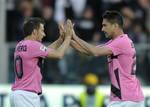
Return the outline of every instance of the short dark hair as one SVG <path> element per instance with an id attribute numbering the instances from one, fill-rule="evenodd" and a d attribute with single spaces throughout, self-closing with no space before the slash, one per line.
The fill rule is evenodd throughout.
<path id="1" fill-rule="evenodd" d="M 115 11 L 106 11 L 103 15 L 103 19 L 107 19 L 109 22 L 113 24 L 113 23 L 117 23 L 122 29 L 124 24 L 123 20 L 123 16 L 119 13 L 121 12 Z"/>
<path id="2" fill-rule="evenodd" d="M 23 26 L 24 37 L 25 36 L 31 35 L 34 29 L 39 29 L 40 25 L 40 24 L 44 24 L 44 20 L 40 19 L 42 18 L 34 17 L 29 18 L 25 19 Z"/>

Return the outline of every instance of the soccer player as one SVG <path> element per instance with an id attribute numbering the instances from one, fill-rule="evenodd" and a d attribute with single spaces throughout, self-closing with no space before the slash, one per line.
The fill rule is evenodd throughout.
<path id="1" fill-rule="evenodd" d="M 67 25 L 66 23 L 67 30 L 65 30 L 65 34 L 66 35 L 62 35 L 64 32 L 62 32 L 63 26 L 60 26 L 61 36 L 53 43 L 47 47 L 42 44 L 41 42 L 43 37 L 45 37 L 44 28 L 44 22 L 39 18 L 30 18 L 24 22 L 24 24 L 23 28 L 25 37 L 24 40 L 20 41 L 17 45 L 14 52 L 15 74 L 16 75 L 15 82 L 12 86 L 12 91 L 10 95 L 10 99 L 11 105 L 13 107 L 40 107 L 40 99 L 39 94 L 43 93 L 42 92 L 41 85 L 42 76 L 40 70 L 40 62 L 42 58 L 61 58 L 63 57 L 65 52 L 69 45 L 72 37 L 72 31 L 73 27 L 70 20 L 67 20 Z"/>
<path id="2" fill-rule="evenodd" d="M 106 43 L 103 45 L 94 46 L 84 41 L 78 37 L 77 37 L 75 33 L 73 35 L 73 40 L 71 41 L 71 45 L 79 51 L 79 52 L 95 56 L 102 56 L 107 55 L 108 59 L 109 68 L 109 72 L 111 83 L 111 89 L 110 102 L 107 107 L 143 107 L 144 105 L 144 98 L 141 87 L 139 81 L 136 76 L 136 52 L 132 41 L 128 36 L 127 34 L 124 34 L 123 29 L 123 18 L 121 14 L 119 12 L 115 11 L 106 11 L 103 16 L 102 26 L 102 30 L 105 34 L 110 40 Z"/>

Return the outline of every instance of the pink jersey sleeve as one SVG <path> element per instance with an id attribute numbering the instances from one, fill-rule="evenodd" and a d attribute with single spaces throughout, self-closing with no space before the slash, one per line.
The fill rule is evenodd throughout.
<path id="1" fill-rule="evenodd" d="M 121 40 L 123 39 L 119 39 L 115 41 L 113 41 L 105 45 L 106 47 L 110 48 L 114 55 L 118 55 L 122 53 L 126 53 L 126 49 L 127 50 L 125 45 L 127 44 L 123 41 Z"/>
<path id="2" fill-rule="evenodd" d="M 44 58 L 47 57 L 49 52 L 53 50 L 53 49 L 48 48 L 41 43 L 39 42 L 35 42 L 31 44 L 30 45 L 28 53 L 29 52 L 30 53 L 30 57 L 40 57 Z"/>

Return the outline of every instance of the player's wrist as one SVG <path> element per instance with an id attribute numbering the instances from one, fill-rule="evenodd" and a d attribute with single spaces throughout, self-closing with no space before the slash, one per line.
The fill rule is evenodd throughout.
<path id="1" fill-rule="evenodd" d="M 66 36 L 66 39 L 71 39 L 73 37 L 69 36 Z"/>
<path id="2" fill-rule="evenodd" d="M 61 42 L 64 40 L 62 39 L 64 38 L 60 37 L 57 39 Z"/>

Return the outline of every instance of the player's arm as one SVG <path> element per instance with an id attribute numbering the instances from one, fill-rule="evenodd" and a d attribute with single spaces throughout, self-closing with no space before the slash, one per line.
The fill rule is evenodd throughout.
<path id="1" fill-rule="evenodd" d="M 76 42 L 77 41 L 71 40 L 71 46 L 81 53 L 83 53 L 87 55 L 89 55 L 89 53 Z"/>
<path id="2" fill-rule="evenodd" d="M 49 45 L 48 48 L 56 49 L 62 44 L 63 40 L 60 38 L 58 38 L 58 39 Z"/>
<path id="3" fill-rule="evenodd" d="M 111 55 L 112 53 L 111 49 L 107 47 L 103 46 L 99 47 L 97 47 L 88 43 L 81 39 L 74 33 L 73 34 L 73 40 L 81 47 L 74 47 L 78 50 L 84 50 L 84 52 L 85 52 L 90 55 L 99 56 L 107 55 Z M 79 51 L 81 52 L 83 51 L 81 51 Z M 81 49 L 78 49 L 79 48 Z"/>
<path id="4" fill-rule="evenodd" d="M 48 57 L 51 58 L 57 58 L 61 59 L 64 55 L 67 48 L 68 48 L 73 34 L 72 31 L 73 26 L 70 20 L 67 20 L 66 32 L 65 33 L 65 38 L 63 42 L 60 46 L 59 48 L 52 50 L 54 51 L 49 52 Z"/>
<path id="5" fill-rule="evenodd" d="M 60 35 L 58 39 L 48 46 L 48 48 L 56 49 L 62 44 L 64 40 L 64 35 L 65 37 L 64 32 L 65 34 L 64 30 L 63 25 L 59 24 L 59 33 Z"/>

